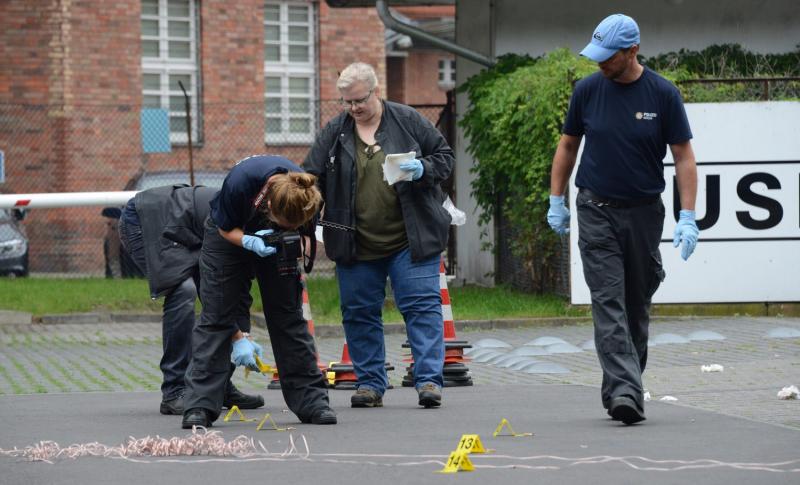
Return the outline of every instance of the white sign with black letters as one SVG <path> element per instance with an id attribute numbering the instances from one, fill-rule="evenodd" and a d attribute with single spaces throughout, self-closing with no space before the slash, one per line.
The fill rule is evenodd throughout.
<path id="1" fill-rule="evenodd" d="M 737 103 L 686 104 L 686 109 L 694 136 L 692 143 L 698 164 L 698 193 L 696 211 L 701 236 L 694 254 L 686 262 L 680 258 L 679 249 L 673 248 L 672 237 L 680 204 L 675 199 L 675 171 L 669 150 L 665 165 L 666 189 L 663 196 L 667 214 L 660 247 L 666 278 L 652 300 L 656 303 L 764 302 L 800 302 L 800 102 L 753 102 Z M 577 218 L 571 203 L 571 301 L 576 304 L 590 304 L 590 293 L 585 283 L 577 241 Z M 570 186 L 572 202 L 574 198 L 574 172 Z"/>

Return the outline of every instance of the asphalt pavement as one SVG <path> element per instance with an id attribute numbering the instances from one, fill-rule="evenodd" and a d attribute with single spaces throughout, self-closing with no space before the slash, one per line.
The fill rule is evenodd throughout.
<path id="1" fill-rule="evenodd" d="M 244 412 L 251 421 L 217 421 L 212 428 L 228 443 L 241 436 L 252 438 L 256 447 L 248 457 L 226 456 L 107 456 L 58 457 L 51 463 L 29 461 L 19 456 L 0 456 L 0 484 L 161 483 L 316 483 L 349 485 L 367 483 L 559 483 L 798 483 L 800 479 L 800 400 L 778 400 L 777 393 L 783 387 L 800 383 L 800 335 L 800 318 L 681 319 L 653 322 L 645 385 L 653 399 L 646 404 L 647 422 L 629 427 L 609 419 L 599 402 L 600 373 L 595 352 L 588 347 L 593 332 L 589 323 L 458 332 L 458 338 L 476 346 L 501 345 L 496 351 L 508 355 L 523 349 L 538 348 L 546 352 L 534 358 L 562 373 L 531 373 L 502 366 L 499 357 L 490 362 L 466 361 L 474 386 L 445 389 L 442 409 L 419 409 L 414 390 L 400 386 L 406 367 L 403 335 L 387 335 L 387 360 L 395 367 L 382 409 L 350 409 L 350 391 L 330 390 L 332 404 L 340 416 L 337 426 L 302 425 L 285 409 L 280 391 L 265 389 L 268 379 L 252 373 L 246 381 L 238 371 L 235 380 L 240 389 L 265 395 L 266 408 Z M 111 447 L 144 437 L 186 438 L 178 417 L 158 414 L 160 329 L 156 322 L 0 325 L 0 450 L 5 452 L 51 441 L 63 447 L 99 443 Z M 438 474 L 464 434 L 477 434 L 490 453 L 469 455 L 476 470 Z M 342 338 L 317 338 L 321 361 L 340 360 Z M 256 430 L 257 422 L 268 412 L 285 431 Z M 533 344 L 543 337 L 560 338 L 570 346 L 547 347 Z M 520 436 L 492 435 L 504 418 Z M 703 372 L 701 365 L 722 365 L 722 372 Z M 255 332 L 263 344 L 263 330 Z"/>

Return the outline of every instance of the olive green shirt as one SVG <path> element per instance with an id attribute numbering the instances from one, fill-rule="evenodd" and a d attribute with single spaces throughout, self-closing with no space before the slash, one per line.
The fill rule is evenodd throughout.
<path id="1" fill-rule="evenodd" d="M 398 196 L 393 188 L 384 180 L 382 166 L 386 155 L 382 150 L 374 151 L 356 134 L 356 168 L 357 178 L 355 207 L 356 219 L 356 251 L 357 259 L 363 261 L 373 260 L 388 256 L 408 246 L 408 240 Z"/>

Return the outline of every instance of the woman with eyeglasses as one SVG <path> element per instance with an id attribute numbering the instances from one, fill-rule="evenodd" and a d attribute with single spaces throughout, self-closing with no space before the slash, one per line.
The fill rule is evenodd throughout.
<path id="1" fill-rule="evenodd" d="M 440 406 L 442 398 L 444 347 L 439 278 L 440 257 L 447 244 L 451 215 L 441 206 L 446 196 L 440 185 L 450 176 L 454 161 L 453 152 L 437 129 L 412 107 L 380 99 L 380 90 L 374 69 L 365 63 L 354 63 L 344 69 L 337 82 L 344 113 L 331 120 L 317 138 L 303 165 L 309 173 L 316 175 L 324 200 L 323 220 L 353 228 L 349 231 L 323 227 L 326 254 L 336 262 L 345 335 L 357 378 L 357 391 L 351 398 L 351 407 L 380 407 L 387 383 L 382 313 L 387 276 L 391 281 L 396 304 L 404 318 L 414 361 L 414 380 L 419 405 L 426 408 Z M 398 154 L 414 152 L 416 157 L 399 165 L 408 174 L 407 179 L 388 185 L 382 167 L 387 154 Z"/>

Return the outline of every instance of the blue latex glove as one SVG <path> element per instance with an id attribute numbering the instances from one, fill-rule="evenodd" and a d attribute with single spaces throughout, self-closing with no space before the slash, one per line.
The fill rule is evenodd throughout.
<path id="1" fill-rule="evenodd" d="M 413 172 L 412 180 L 417 180 L 422 177 L 424 171 L 424 167 L 421 161 L 416 159 L 410 161 L 404 162 L 399 165 L 399 168 L 405 171 L 409 172 Z"/>
<path id="2" fill-rule="evenodd" d="M 245 337 L 238 340 L 233 343 L 233 350 L 231 356 L 231 360 L 235 365 L 248 367 L 252 370 L 259 370 L 256 363 L 254 355 L 258 355 L 260 359 L 263 354 L 262 347 L 258 344 Z"/>
<path id="3" fill-rule="evenodd" d="M 269 229 L 257 231 L 256 236 L 246 235 L 242 236 L 242 246 L 246 249 L 255 253 L 262 257 L 266 257 L 274 254 L 278 251 L 272 246 L 266 245 L 266 243 L 258 236 L 270 234 L 275 231 Z"/>
<path id="4" fill-rule="evenodd" d="M 547 216 L 548 223 L 555 232 L 560 235 L 565 235 L 569 233 L 570 212 L 565 205 L 565 201 L 564 196 L 550 195 L 550 205 Z"/>
<path id="5" fill-rule="evenodd" d="M 696 246 L 699 234 L 699 229 L 696 224 L 695 217 L 695 211 L 689 210 L 681 210 L 679 214 L 679 220 L 674 231 L 674 237 L 673 244 L 675 248 L 681 245 L 681 256 L 683 260 L 687 260 L 694 250 Z"/>

